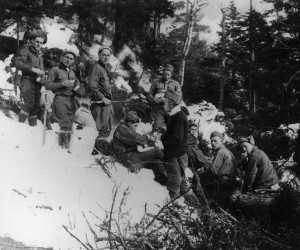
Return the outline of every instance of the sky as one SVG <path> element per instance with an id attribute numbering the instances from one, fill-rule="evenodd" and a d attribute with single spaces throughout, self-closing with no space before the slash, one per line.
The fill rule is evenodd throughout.
<path id="1" fill-rule="evenodd" d="M 222 17 L 221 9 L 229 6 L 231 0 L 202 0 L 202 3 L 208 3 L 203 6 L 199 14 L 203 16 L 202 17 L 199 23 L 200 24 L 206 25 L 210 27 L 210 32 L 203 32 L 200 34 L 200 38 L 206 40 L 208 44 L 212 44 L 218 41 L 217 31 L 221 31 L 220 25 Z M 250 7 L 250 0 L 232 0 L 234 1 L 238 11 L 242 13 L 246 13 Z M 253 0 L 253 8 L 257 10 L 262 12 L 271 8 L 272 4 L 265 3 L 263 0 Z M 168 20 L 166 23 L 162 25 L 162 29 L 166 28 L 170 25 Z"/>

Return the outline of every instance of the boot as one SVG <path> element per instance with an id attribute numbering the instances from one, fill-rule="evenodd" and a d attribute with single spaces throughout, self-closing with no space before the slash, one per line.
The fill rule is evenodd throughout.
<path id="1" fill-rule="evenodd" d="M 19 114 L 19 122 L 21 123 L 25 123 L 26 120 L 28 116 L 28 113 L 22 110 L 21 110 Z"/>
<path id="2" fill-rule="evenodd" d="M 59 147 L 60 145 L 63 149 L 66 139 L 66 132 L 59 132 L 58 137 L 58 141 Z"/>
<path id="3" fill-rule="evenodd" d="M 30 116 L 28 118 L 28 122 L 30 126 L 36 126 L 37 124 L 37 116 L 35 115 Z"/>
<path id="4" fill-rule="evenodd" d="M 70 148 L 70 144 L 72 131 L 67 131 L 64 144 L 63 143 L 63 148 L 65 148 L 69 150 Z"/>

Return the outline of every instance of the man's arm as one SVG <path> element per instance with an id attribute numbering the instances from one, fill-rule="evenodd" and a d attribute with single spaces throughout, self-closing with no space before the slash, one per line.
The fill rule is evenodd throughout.
<path id="1" fill-rule="evenodd" d="M 48 75 L 47 79 L 45 83 L 45 88 L 48 90 L 56 90 L 61 88 L 64 87 L 63 83 L 61 82 L 55 82 L 55 81 L 57 77 L 57 72 L 55 68 L 51 68 L 48 74 Z"/>
<path id="2" fill-rule="evenodd" d="M 15 58 L 15 62 L 16 68 L 20 70 L 25 71 L 32 73 L 32 69 L 33 67 L 32 63 L 28 62 L 27 59 L 29 55 L 28 54 L 28 50 L 24 48 L 20 50 Z"/>
<path id="3" fill-rule="evenodd" d="M 141 135 L 132 131 L 129 130 L 121 127 L 119 127 L 117 131 L 116 138 L 125 144 L 131 146 L 146 145 L 147 143 L 147 138 L 145 135 Z"/>
<path id="4" fill-rule="evenodd" d="M 94 64 L 89 74 L 88 80 L 88 84 L 92 94 L 92 98 L 93 97 L 97 100 L 101 101 L 104 99 L 104 95 L 103 94 L 99 89 L 99 82 L 102 76 L 102 74 L 100 70 L 98 69 L 97 64 Z"/>
<path id="5" fill-rule="evenodd" d="M 245 174 L 245 178 L 243 186 L 243 192 L 246 192 L 250 190 L 252 186 L 256 176 L 257 172 L 258 172 L 257 163 L 255 160 L 250 160 L 247 167 Z"/>

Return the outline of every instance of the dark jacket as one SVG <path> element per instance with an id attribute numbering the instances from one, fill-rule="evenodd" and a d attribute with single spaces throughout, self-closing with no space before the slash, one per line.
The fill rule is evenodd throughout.
<path id="1" fill-rule="evenodd" d="M 67 68 L 62 64 L 59 65 L 54 67 L 49 71 L 47 79 L 45 83 L 45 88 L 48 90 L 52 90 L 53 93 L 57 95 L 69 96 L 73 96 L 76 94 L 73 89 L 77 84 L 81 85 L 80 84 L 76 76 L 74 71 L 70 68 L 68 72 Z M 70 88 L 68 88 L 62 85 L 62 81 L 63 82 L 67 80 L 75 80 L 75 82 L 74 87 Z"/>
<path id="2" fill-rule="evenodd" d="M 112 143 L 112 147 L 113 151 L 117 158 L 121 160 L 122 161 L 126 161 L 127 159 L 127 154 L 131 152 L 137 152 L 137 148 L 138 144 L 143 146 L 147 144 L 147 137 L 144 135 L 139 134 L 129 128 L 126 124 L 122 123 L 116 128 L 116 129 L 114 133 Z"/>
<path id="3" fill-rule="evenodd" d="M 180 84 L 176 81 L 172 79 L 171 79 L 167 82 L 165 82 L 161 77 L 160 79 L 156 79 L 152 84 L 148 94 L 147 97 L 148 100 L 151 104 L 156 105 L 157 105 L 154 100 L 156 94 L 160 93 L 164 93 L 166 90 L 170 89 L 175 91 L 180 94 L 181 94 L 181 88 Z"/>
<path id="4" fill-rule="evenodd" d="M 234 181 L 236 177 L 237 167 L 237 163 L 235 157 L 230 150 L 228 150 L 223 144 L 217 151 L 213 159 L 211 166 L 209 167 L 209 171 L 210 171 L 217 176 L 227 181 Z"/>
<path id="5" fill-rule="evenodd" d="M 245 178 L 243 186 L 243 192 L 247 191 L 250 189 L 252 189 L 269 188 L 273 185 L 279 183 L 279 180 L 276 172 L 272 165 L 270 160 L 268 156 L 261 150 L 260 150 L 256 147 L 254 147 L 250 154 L 248 158 L 248 164 L 246 169 Z"/>
<path id="6" fill-rule="evenodd" d="M 38 75 L 31 71 L 34 67 L 39 69 L 44 70 L 44 65 L 43 61 L 42 52 L 40 51 L 36 51 L 32 45 L 28 46 L 26 46 L 20 50 L 16 57 L 15 58 L 15 64 L 16 68 L 22 71 L 22 77 L 30 77 L 34 78 Z"/>
<path id="7" fill-rule="evenodd" d="M 103 96 L 111 100 L 112 99 L 112 95 L 110 82 L 110 78 L 109 71 L 105 65 L 100 61 L 99 61 L 93 65 L 89 73 L 88 82 L 89 88 L 91 92 L 92 96 L 91 100 L 94 101 L 99 101 L 103 100 Z"/>
<path id="8" fill-rule="evenodd" d="M 165 160 L 184 155 L 187 151 L 188 145 L 187 147 L 188 127 L 188 121 L 187 116 L 189 113 L 186 107 L 181 107 L 178 105 L 172 110 L 169 118 L 167 124 L 166 132 L 161 138 L 162 143 L 164 147 L 164 156 Z M 179 110 L 176 113 L 172 114 L 172 111 L 175 109 Z"/>

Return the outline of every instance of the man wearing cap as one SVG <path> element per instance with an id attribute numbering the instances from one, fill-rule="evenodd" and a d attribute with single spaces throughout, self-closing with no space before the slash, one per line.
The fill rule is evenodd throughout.
<path id="1" fill-rule="evenodd" d="M 58 144 L 63 148 L 69 149 L 72 131 L 73 124 L 75 119 L 76 105 L 75 96 L 78 95 L 80 96 L 85 94 L 84 87 L 80 83 L 71 67 L 73 63 L 76 56 L 75 52 L 69 51 L 65 51 L 62 56 L 62 60 L 59 66 L 52 67 L 49 72 L 48 77 L 45 84 L 45 88 L 52 91 L 55 95 L 52 106 L 53 110 L 53 115 L 59 123 L 60 129 L 58 136 Z"/>
<path id="2" fill-rule="evenodd" d="M 16 68 L 22 71 L 22 76 L 20 84 L 20 95 L 23 102 L 19 116 L 19 122 L 24 123 L 28 116 L 28 122 L 30 126 L 37 126 L 37 115 L 40 102 L 41 92 L 41 86 L 43 85 L 43 81 L 41 81 L 45 75 L 44 66 L 41 48 L 46 38 L 46 34 L 40 31 L 38 32 L 32 33 L 32 38 L 30 46 L 26 46 L 20 50 L 15 58 L 15 64 Z"/>
<path id="3" fill-rule="evenodd" d="M 98 137 L 96 138 L 95 145 L 96 146 L 98 140 L 106 140 L 110 134 L 112 122 L 113 115 L 113 111 L 111 103 L 112 97 L 111 87 L 110 82 L 110 75 L 108 67 L 107 69 L 108 62 L 112 52 L 110 48 L 106 46 L 102 46 L 98 51 L 98 55 L 99 59 L 91 68 L 88 78 L 88 85 L 91 92 L 91 109 L 92 115 L 96 123 L 96 127 L 98 131 Z M 93 150 L 92 154 L 96 154 L 96 150 Z"/>
<path id="4" fill-rule="evenodd" d="M 242 190 L 244 193 L 248 191 L 253 191 L 262 189 L 266 189 L 279 190 L 279 180 L 276 172 L 268 156 L 261 150 L 256 147 L 252 136 L 247 138 L 241 138 L 239 144 L 242 150 L 246 153 L 248 157 L 248 161 L 245 173 L 245 177 Z"/>
<path id="5" fill-rule="evenodd" d="M 112 147 L 114 154 L 120 162 L 133 171 L 138 171 L 142 168 L 147 168 L 152 170 L 155 176 L 155 180 L 161 184 L 166 185 L 167 175 L 162 162 L 163 158 L 163 153 L 159 148 L 153 147 L 148 147 L 149 143 L 155 139 L 148 135 L 142 135 L 136 132 L 136 130 L 140 120 L 135 111 L 130 111 L 126 114 L 125 123 L 120 124 L 116 129 L 114 133 L 112 143 Z"/>
<path id="6" fill-rule="evenodd" d="M 154 115 L 153 132 L 159 132 L 162 128 L 166 126 L 166 123 L 167 115 L 164 109 L 164 104 L 163 99 L 164 95 L 167 90 L 172 90 L 179 94 L 180 95 L 182 95 L 181 91 L 181 87 L 179 83 L 171 78 L 174 70 L 173 66 L 169 64 L 167 64 L 163 69 L 163 73 L 162 78 L 154 80 L 147 96 L 147 99 L 152 106 L 154 111 Z"/>
<path id="7" fill-rule="evenodd" d="M 199 140 L 198 126 L 197 125 L 195 121 L 196 120 L 190 119 L 189 122 L 189 132 L 187 142 L 188 148 L 187 152 L 189 160 L 189 161 L 193 166 L 196 171 L 199 169 L 207 169 L 210 163 L 208 159 L 205 157 L 203 153 L 198 146 Z"/>
<path id="8" fill-rule="evenodd" d="M 184 195 L 185 200 L 192 205 L 196 206 L 198 201 L 192 190 L 190 190 L 185 179 L 185 170 L 188 166 L 188 159 L 187 152 L 188 148 L 187 144 L 188 132 L 188 121 L 187 116 L 189 113 L 182 99 L 181 94 L 169 88 L 165 93 L 164 109 L 170 116 L 167 122 L 166 132 L 161 136 L 161 140 L 164 147 L 164 158 L 166 162 L 166 170 L 168 175 L 167 186 L 170 197 L 174 202 L 175 205 L 184 205 L 182 198 L 177 199 L 180 195 Z"/>
<path id="9" fill-rule="evenodd" d="M 200 173 L 200 180 L 208 194 L 215 197 L 219 202 L 225 202 L 229 196 L 230 192 L 235 188 L 237 167 L 237 163 L 235 157 L 230 150 L 227 149 L 224 144 L 224 134 L 217 131 L 212 132 L 210 137 L 211 141 L 211 145 L 215 153 L 211 165 L 202 173 Z"/>

